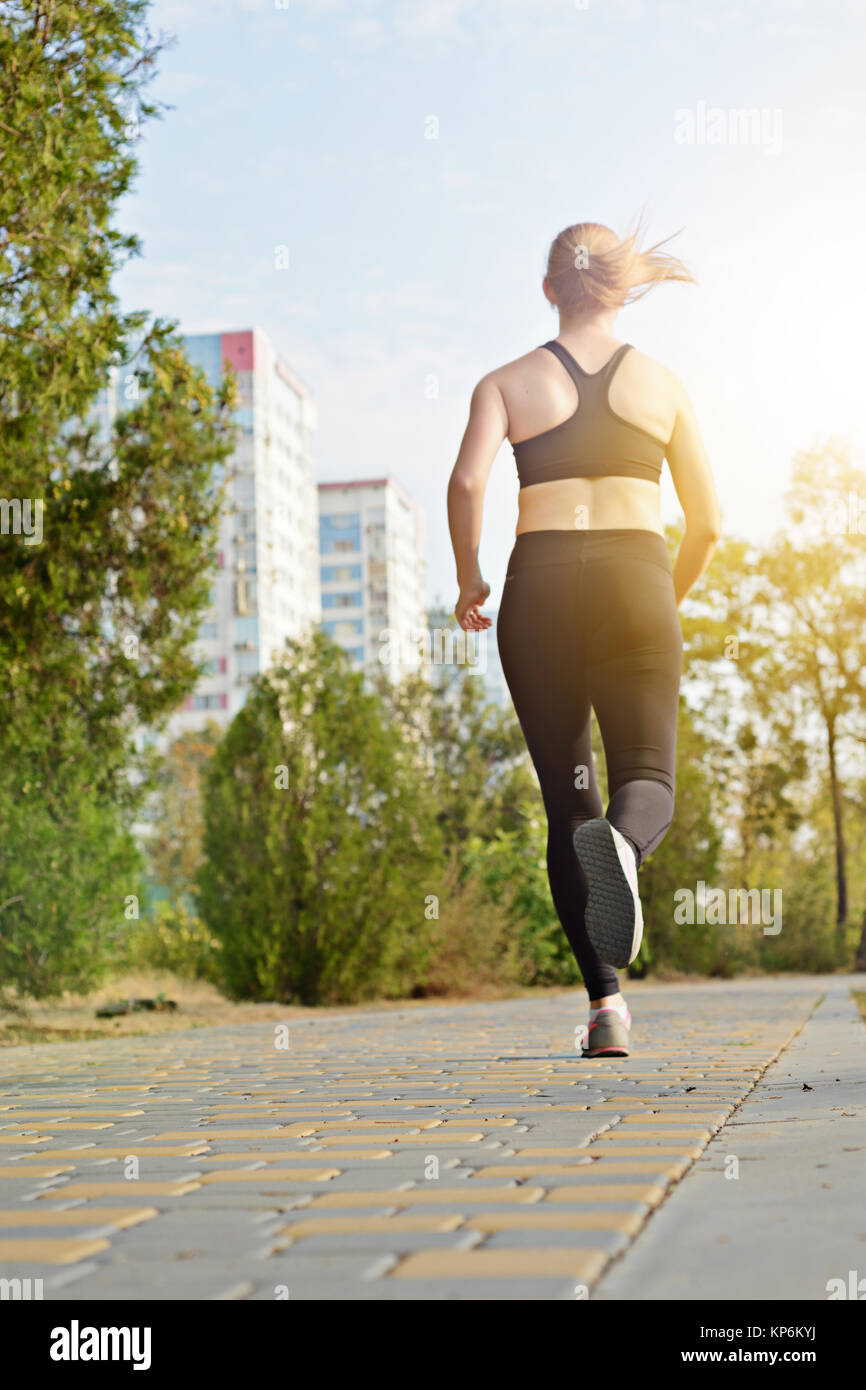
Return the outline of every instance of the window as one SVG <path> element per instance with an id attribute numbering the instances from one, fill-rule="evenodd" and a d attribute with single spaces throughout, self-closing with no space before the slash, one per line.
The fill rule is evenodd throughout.
<path id="1" fill-rule="evenodd" d="M 361 549 L 360 516 L 356 513 L 320 516 L 320 549 L 323 554 L 342 553 L 357 551 Z"/>
<path id="2" fill-rule="evenodd" d="M 218 674 L 224 674 L 226 671 L 226 657 L 219 657 L 210 659 L 202 663 L 201 670 L 203 676 L 212 676 Z"/>
<path id="3" fill-rule="evenodd" d="M 259 639 L 258 626 L 258 618 L 253 615 L 235 618 L 235 642 L 237 646 L 258 646 Z"/>
<path id="4" fill-rule="evenodd" d="M 342 565 L 340 566 L 321 566 L 321 583 L 338 582 L 348 582 L 361 580 L 361 565 Z"/>
<path id="5" fill-rule="evenodd" d="M 361 590 L 347 593 L 327 593 L 322 595 L 322 605 L 323 609 L 332 608 L 360 607 L 362 602 Z"/>
<path id="6" fill-rule="evenodd" d="M 191 708 L 195 710 L 204 710 L 223 709 L 227 708 L 227 696 L 224 694 L 205 694 L 193 696 Z"/>
<path id="7" fill-rule="evenodd" d="M 350 638 L 357 635 L 363 635 L 363 621 L 359 619 L 343 619 L 341 620 L 330 620 L 322 622 L 322 628 L 327 634 L 336 639 Z"/>
<path id="8" fill-rule="evenodd" d="M 259 667 L 258 650 L 249 651 L 245 650 L 237 653 L 237 670 L 239 675 L 254 675 L 258 673 Z"/>
<path id="9" fill-rule="evenodd" d="M 257 607 L 257 583 L 255 578 L 246 577 L 246 574 L 240 574 L 234 586 L 235 612 L 240 615 L 255 614 Z"/>
<path id="10" fill-rule="evenodd" d="M 217 622 L 211 621 L 202 623 L 199 633 L 200 640 L 207 641 L 218 640 L 219 634 L 219 627 Z"/>

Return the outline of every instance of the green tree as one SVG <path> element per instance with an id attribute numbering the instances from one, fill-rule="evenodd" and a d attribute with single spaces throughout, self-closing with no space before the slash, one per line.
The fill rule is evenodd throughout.
<path id="1" fill-rule="evenodd" d="M 227 379 L 216 394 L 186 358 L 174 326 L 139 313 L 121 314 L 111 283 L 114 272 L 140 245 L 111 225 L 114 211 L 136 172 L 133 132 L 157 111 L 143 93 L 159 52 L 144 28 L 145 0 L 81 5 L 60 0 L 20 0 L 0 6 L 0 119 L 3 136 L 3 179 L 0 185 L 0 475 L 3 493 L 0 544 L 0 745 L 4 790 L 0 797 L 0 951 L 8 980 L 40 994 L 97 977 L 117 908 L 137 888 L 127 851 L 129 828 L 145 785 L 146 757 L 136 749 L 136 729 L 160 726 L 198 679 L 191 649 L 208 597 L 210 566 L 221 502 L 220 467 L 234 444 L 233 383 Z M 128 406 L 107 429 L 92 411 L 113 367 L 125 371 Z M 83 866 L 78 888 L 65 873 L 69 859 Z M 88 880 L 88 865 L 102 865 L 102 889 Z M 35 811 L 23 787 L 37 788 L 43 804 Z"/>
<path id="2" fill-rule="evenodd" d="M 204 807 L 204 864 L 200 873 L 200 909 L 204 922 L 221 942 L 220 965 L 224 986 L 235 996 L 315 1003 L 353 1000 L 404 992 L 418 976 L 430 944 L 428 907 L 437 893 L 441 846 L 423 750 L 386 719 L 387 709 L 335 644 L 319 631 L 305 643 L 289 642 L 280 662 L 257 680 L 214 754 L 206 777 Z"/>
<path id="3" fill-rule="evenodd" d="M 200 729 L 186 731 L 174 738 L 168 746 L 155 773 L 155 790 L 148 808 L 147 857 L 156 888 L 166 893 L 176 903 L 192 907 L 197 890 L 197 876 L 203 861 L 203 788 L 204 776 L 223 732 L 212 719 Z"/>

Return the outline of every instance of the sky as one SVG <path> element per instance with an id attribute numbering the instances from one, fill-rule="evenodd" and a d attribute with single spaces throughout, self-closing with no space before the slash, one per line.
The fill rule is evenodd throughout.
<path id="1" fill-rule="evenodd" d="M 172 35 L 148 94 L 170 108 L 144 126 L 136 146 L 141 171 L 116 220 L 143 240 L 142 254 L 117 274 L 122 304 L 172 319 L 187 333 L 261 327 L 317 398 L 319 480 L 394 476 L 427 516 L 428 599 L 453 605 L 457 595 L 444 500 L 474 385 L 484 374 L 556 335 L 558 322 L 540 291 L 547 251 L 555 234 L 575 221 L 596 220 L 623 232 L 642 214 L 649 242 L 679 232 L 671 247 L 697 276 L 697 285 L 662 285 L 618 319 L 617 334 L 676 371 L 694 402 L 717 482 L 726 534 L 763 539 L 784 524 L 783 498 L 795 454 L 832 439 L 850 440 L 861 463 L 866 452 L 863 371 L 866 0 L 761 0 L 725 6 L 711 0 L 209 0 L 154 0 L 148 21 L 154 34 Z M 518 486 L 510 446 L 505 443 L 490 474 L 480 558 L 496 606 L 514 536 Z M 665 474 L 662 517 L 678 520 L 679 503 Z M 757 113 L 744 129 L 736 112 Z"/>

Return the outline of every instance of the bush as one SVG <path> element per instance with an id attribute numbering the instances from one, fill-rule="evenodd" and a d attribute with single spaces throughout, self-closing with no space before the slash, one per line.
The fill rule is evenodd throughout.
<path id="1" fill-rule="evenodd" d="M 567 938 L 552 903 L 546 869 L 546 826 L 527 811 L 522 817 L 519 831 L 500 831 L 489 841 L 474 836 L 464 851 L 464 862 L 480 893 L 503 914 L 508 926 L 509 942 L 515 953 L 517 982 L 523 985 L 579 984 L 581 977 Z"/>
<path id="2" fill-rule="evenodd" d="M 443 876 L 438 919 L 426 923 L 427 959 L 425 967 L 412 992 L 416 997 L 461 995 L 470 996 L 498 991 L 526 982 L 519 938 L 505 902 L 495 900 L 480 869 L 464 874 L 456 852 L 447 865 Z"/>
<path id="3" fill-rule="evenodd" d="M 131 927 L 123 939 L 121 964 L 132 970 L 167 970 L 185 979 L 215 981 L 218 976 L 218 955 L 221 945 L 198 917 L 184 906 L 163 901 L 157 904 L 153 916 L 143 919 Z"/>
<path id="4" fill-rule="evenodd" d="M 350 668 L 345 654 L 319 630 L 306 643 L 290 642 L 280 662 L 258 679 L 210 761 L 204 789 L 204 862 L 199 875 L 201 917 L 222 945 L 218 967 L 220 981 L 232 996 L 314 1004 L 406 994 L 428 950 L 424 901 L 442 859 L 424 751 L 384 720 L 382 700 L 364 690 L 363 676 Z"/>

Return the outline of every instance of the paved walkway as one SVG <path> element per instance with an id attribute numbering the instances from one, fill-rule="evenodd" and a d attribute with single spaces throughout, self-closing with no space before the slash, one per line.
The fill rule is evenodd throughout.
<path id="1" fill-rule="evenodd" d="M 807 1164 L 844 1188 L 837 1202 L 853 1252 L 842 1273 L 866 1261 L 860 1200 L 847 1208 L 857 1131 L 862 1140 L 866 1034 L 845 1001 L 864 976 L 641 987 L 632 992 L 637 1052 L 630 1060 L 582 1060 L 574 1050 L 574 1028 L 586 1015 L 579 993 L 498 1002 L 319 1015 L 282 1027 L 267 1023 L 104 1041 L 14 1048 L 0 1052 L 0 1279 L 42 1279 L 46 1299 L 559 1299 L 654 1296 L 652 1278 L 677 1276 L 677 1246 L 688 1253 L 691 1291 L 656 1296 L 698 1296 L 712 1269 L 712 1295 L 747 1296 L 724 1233 L 758 1210 L 748 1182 L 685 1178 L 713 1138 L 711 1168 L 732 1148 L 745 1174 L 762 1171 L 760 1197 L 790 1193 L 807 1209 L 816 1192 L 803 1185 L 799 1119 L 813 1118 L 816 1129 Z M 747 1139 L 739 1108 L 781 1053 L 786 1125 L 780 1141 L 758 1126 Z M 804 1244 L 820 1238 L 789 1223 L 780 1259 L 809 1259 Z M 833 1028 L 798 1034 L 825 995 L 832 1002 Z M 844 1086 L 845 1120 L 830 1117 L 825 1084 Z M 773 1244 L 774 1230 L 765 1223 L 752 1249 Z M 766 1146 L 766 1165 L 750 1164 L 754 1143 Z M 769 1118 L 772 1091 L 761 1099 L 760 1121 Z M 823 1285 L 798 1296 L 827 1298 Z"/>

